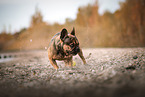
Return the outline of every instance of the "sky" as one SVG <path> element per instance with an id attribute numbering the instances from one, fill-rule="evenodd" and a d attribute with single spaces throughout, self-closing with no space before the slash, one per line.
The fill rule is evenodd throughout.
<path id="1" fill-rule="evenodd" d="M 68 18 L 75 19 L 79 7 L 81 6 L 85 6 L 89 4 L 89 3 L 92 4 L 97 0 L 0 0 L 0 33 L 5 28 L 8 33 L 9 31 L 13 33 L 20 30 L 20 29 L 29 27 L 31 18 L 32 15 L 34 14 L 36 6 L 38 7 L 41 12 L 43 16 L 43 20 L 51 24 L 57 22 L 61 24 L 63 24 L 64 23 L 66 18 Z M 118 9 L 120 8 L 119 3 L 119 1 L 125 1 L 123 0 L 98 0 L 99 8 L 99 14 L 101 14 L 101 15 L 107 10 L 113 13 L 114 12 Z"/>

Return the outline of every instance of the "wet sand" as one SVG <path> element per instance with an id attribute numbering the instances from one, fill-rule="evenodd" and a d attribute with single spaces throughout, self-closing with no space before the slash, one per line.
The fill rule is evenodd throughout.
<path id="1" fill-rule="evenodd" d="M 58 72 L 53 68 L 49 62 L 47 55 L 47 51 L 40 50 L 36 51 L 10 52 L 11 56 L 15 54 L 18 56 L 11 60 L 7 61 L 0 62 L 0 97 L 62 97 L 89 97 L 87 96 L 96 97 L 145 97 L 145 92 L 144 94 L 145 88 L 145 48 L 93 48 L 89 49 L 82 49 L 87 62 L 85 66 L 77 54 L 73 59 L 77 65 L 71 68 L 65 66 L 63 61 L 57 61 L 59 68 Z M 9 54 L 8 52 L 3 54 Z"/>

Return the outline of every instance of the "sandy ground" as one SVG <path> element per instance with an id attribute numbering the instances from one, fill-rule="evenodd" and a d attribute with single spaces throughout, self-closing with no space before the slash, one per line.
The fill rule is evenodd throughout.
<path id="1" fill-rule="evenodd" d="M 60 68 L 57 72 L 50 64 L 47 55 L 47 51 L 26 51 L 20 52 L 2 53 L 5 54 L 18 55 L 14 57 L 16 58 L 12 58 L 8 61 L 0 61 L 0 97 L 82 97 L 89 97 L 87 96 L 94 97 L 145 97 L 145 48 L 95 48 L 90 49 L 82 49 L 87 62 L 84 66 L 79 56 L 76 56 L 72 59 L 76 62 L 76 66 L 72 67 L 72 68 L 64 66 L 64 62 L 60 61 L 57 62 Z"/>

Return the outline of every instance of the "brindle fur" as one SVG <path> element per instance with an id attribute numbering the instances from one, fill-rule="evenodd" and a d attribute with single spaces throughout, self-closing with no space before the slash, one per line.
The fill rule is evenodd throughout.
<path id="1" fill-rule="evenodd" d="M 64 60 L 65 64 L 65 66 L 72 66 L 73 62 L 72 59 L 74 55 L 78 54 L 82 60 L 85 65 L 86 63 L 86 62 L 81 49 L 79 46 L 79 44 L 78 40 L 75 35 L 75 32 L 74 27 L 71 33 L 69 34 L 65 28 L 59 33 L 55 34 L 51 40 L 51 41 L 48 48 L 48 57 L 50 62 L 55 69 L 58 70 L 59 67 L 58 66 L 56 62 L 56 60 Z"/>

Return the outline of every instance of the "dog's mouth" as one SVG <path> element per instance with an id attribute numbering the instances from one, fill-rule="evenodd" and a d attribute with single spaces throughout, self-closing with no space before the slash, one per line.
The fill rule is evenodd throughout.
<path id="1" fill-rule="evenodd" d="M 79 51 L 80 53 L 80 49 L 79 46 L 75 46 L 71 47 L 68 48 L 70 49 L 65 49 L 65 48 L 67 48 L 69 46 L 64 47 L 65 56 L 66 55 L 67 56 L 72 55 L 76 55 Z"/>
<path id="2" fill-rule="evenodd" d="M 72 54 L 76 55 L 76 54 L 80 52 L 80 51 L 79 47 L 78 49 L 74 49 L 72 52 Z"/>
<path id="3" fill-rule="evenodd" d="M 67 51 L 66 56 L 72 56 L 77 55 L 78 52 L 68 52 Z"/>
<path id="4" fill-rule="evenodd" d="M 70 51 L 70 54 L 75 55 L 79 52 L 80 52 L 80 51 L 79 47 L 76 47 Z"/>

